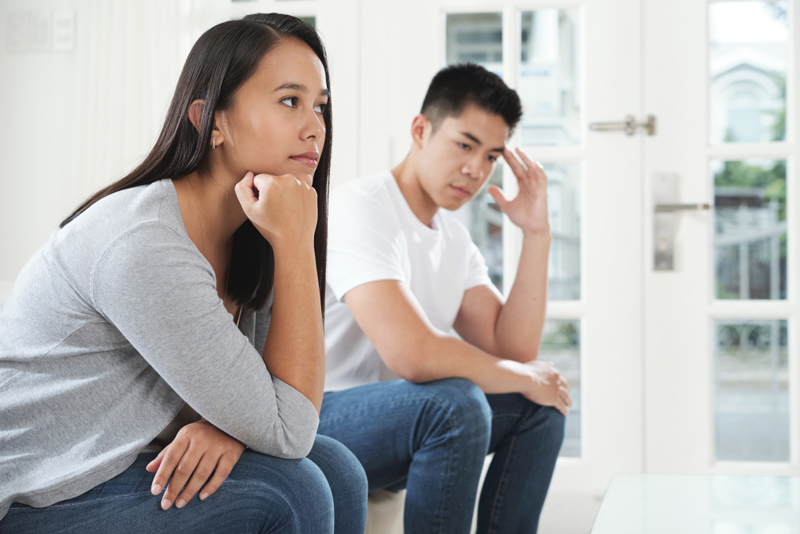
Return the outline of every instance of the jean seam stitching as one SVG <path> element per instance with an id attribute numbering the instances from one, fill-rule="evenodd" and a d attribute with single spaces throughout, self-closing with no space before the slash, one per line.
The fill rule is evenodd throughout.
<path id="1" fill-rule="evenodd" d="M 494 524 L 499 502 L 506 484 L 506 474 L 513 455 L 515 451 L 515 446 L 517 438 L 516 434 L 512 439 L 509 449 L 509 453 L 504 464 L 494 501 L 493 502 L 492 509 L 489 520 L 489 532 L 495 531 Z"/>

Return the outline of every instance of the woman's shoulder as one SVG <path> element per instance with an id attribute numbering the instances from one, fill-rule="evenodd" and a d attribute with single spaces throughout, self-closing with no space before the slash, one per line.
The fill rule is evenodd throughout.
<path id="1" fill-rule="evenodd" d="M 94 271 L 101 259 L 113 248 L 126 250 L 129 256 L 135 256 L 140 250 L 143 257 L 154 259 L 154 251 L 160 250 L 168 253 L 178 248 L 186 248 L 191 252 L 191 243 L 183 225 L 171 180 L 162 180 L 151 184 L 129 188 L 107 196 L 97 202 L 65 226 L 55 231 L 43 252 L 54 260 L 54 265 L 60 265 L 62 271 L 69 272 L 76 278 L 81 278 Z"/>
<path id="2" fill-rule="evenodd" d="M 111 194 L 99 200 L 65 227 L 64 230 L 73 230 L 77 232 L 87 232 L 91 235 L 98 233 L 116 232 L 124 232 L 145 222 L 158 222 L 173 228 L 179 233 L 185 233 L 179 211 L 176 194 L 171 180 L 167 179 L 144 185 L 132 187 Z"/>

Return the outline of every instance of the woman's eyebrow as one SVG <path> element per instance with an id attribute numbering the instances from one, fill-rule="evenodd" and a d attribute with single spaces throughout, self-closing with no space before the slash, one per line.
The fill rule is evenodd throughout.
<path id="1" fill-rule="evenodd" d="M 286 89 L 293 90 L 306 94 L 309 92 L 308 87 L 303 84 L 292 82 L 286 82 L 275 89 L 273 92 L 275 92 Z M 324 96 L 329 97 L 331 92 L 327 89 L 322 89 L 320 92 L 320 96 Z"/>

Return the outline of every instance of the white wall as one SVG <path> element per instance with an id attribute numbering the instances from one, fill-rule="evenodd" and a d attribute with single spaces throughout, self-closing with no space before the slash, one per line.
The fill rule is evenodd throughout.
<path id="1" fill-rule="evenodd" d="M 124 175 L 143 159 L 158 135 L 185 57 L 199 35 L 214 24 L 255 11 L 281 11 L 299 15 L 315 15 L 328 50 L 335 117 L 331 181 L 335 185 L 358 176 L 359 63 L 357 59 L 358 32 L 341 30 L 357 21 L 359 1 L 232 3 L 228 0 L 0 0 L 0 101 L 4 102 L 4 127 L 0 129 L 0 284 L 10 285 L 28 258 L 45 242 L 58 223 L 93 192 Z M 75 39 L 66 51 L 55 34 L 64 29 L 53 24 L 62 13 L 72 14 Z"/>
<path id="2" fill-rule="evenodd" d="M 4 104 L 5 127 L 0 128 L 0 283 L 10 283 L 33 252 L 43 244 L 60 221 L 94 191 L 120 177 L 138 163 L 151 146 L 159 130 L 185 54 L 180 38 L 189 22 L 189 3 L 183 0 L 167 1 L 149 0 L 1 0 L 0 5 L 0 99 Z M 73 40 L 71 45 L 56 38 L 70 29 L 53 24 L 64 13 L 72 17 Z"/>

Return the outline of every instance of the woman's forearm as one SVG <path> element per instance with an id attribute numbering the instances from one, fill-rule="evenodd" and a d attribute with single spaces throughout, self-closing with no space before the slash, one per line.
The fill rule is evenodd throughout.
<path id="1" fill-rule="evenodd" d="M 263 353 L 263 359 L 270 373 L 290 385 L 308 398 L 319 412 L 322 400 L 325 370 L 324 341 L 319 285 L 316 267 L 314 249 L 306 243 L 291 243 L 282 248 L 274 248 L 275 258 L 275 273 L 273 293 L 273 304 L 270 326 Z"/>

